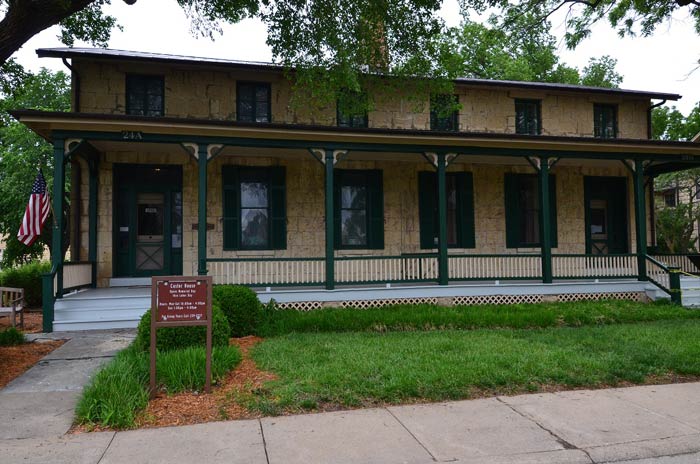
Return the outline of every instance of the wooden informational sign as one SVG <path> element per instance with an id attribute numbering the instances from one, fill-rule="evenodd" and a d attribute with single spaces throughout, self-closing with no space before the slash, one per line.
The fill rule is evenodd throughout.
<path id="1" fill-rule="evenodd" d="M 152 278 L 151 328 L 150 359 L 150 388 L 151 396 L 155 396 L 156 386 L 156 345 L 157 329 L 161 327 L 196 326 L 206 326 L 206 369 L 205 392 L 210 392 L 211 386 L 212 319 L 212 276 L 185 277 L 181 276 L 158 276 Z"/>

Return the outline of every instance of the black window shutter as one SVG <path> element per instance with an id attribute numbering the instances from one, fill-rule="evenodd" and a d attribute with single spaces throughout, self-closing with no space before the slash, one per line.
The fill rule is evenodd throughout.
<path id="1" fill-rule="evenodd" d="M 223 249 L 232 250 L 240 248 L 240 227 L 239 186 L 239 169 L 235 166 L 225 166 L 222 168 L 223 206 Z"/>
<path id="2" fill-rule="evenodd" d="M 458 214 L 458 242 L 457 246 L 463 248 L 475 248 L 474 200 L 473 197 L 473 177 L 471 172 L 458 172 L 453 174 L 456 178 Z"/>
<path id="3" fill-rule="evenodd" d="M 436 176 L 435 172 L 423 171 L 418 174 L 418 189 L 420 245 L 420 249 L 433 249 L 437 246 L 434 240 L 436 233 L 437 226 L 434 222 L 435 210 L 437 203 L 437 197 Z"/>
<path id="4" fill-rule="evenodd" d="M 384 227 L 383 194 L 383 179 L 381 170 L 372 170 L 367 172 L 367 186 L 369 195 L 368 202 L 369 211 L 368 246 L 369 249 L 384 249 Z"/>
<path id="5" fill-rule="evenodd" d="M 285 167 L 274 167 L 269 169 L 270 201 L 271 229 L 271 239 L 270 244 L 272 249 L 286 249 L 286 238 L 287 234 L 286 227 L 286 194 L 285 171 Z"/>
<path id="6" fill-rule="evenodd" d="M 341 184 L 343 180 L 342 170 L 334 170 L 333 197 L 333 211 L 334 215 L 333 219 L 334 233 L 334 249 L 341 249 Z"/>

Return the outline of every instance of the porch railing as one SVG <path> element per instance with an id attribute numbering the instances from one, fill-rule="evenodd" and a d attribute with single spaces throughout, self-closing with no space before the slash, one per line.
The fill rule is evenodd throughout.
<path id="1" fill-rule="evenodd" d="M 68 262 L 63 264 L 63 292 L 91 286 L 93 283 L 93 269 L 94 263 L 90 262 Z M 54 277 L 54 289 L 57 293 L 56 282 L 56 277 Z"/>
<path id="2" fill-rule="evenodd" d="M 62 297 L 67 291 L 88 287 L 95 286 L 95 262 L 67 262 L 52 266 L 51 270 L 46 274 L 42 275 L 42 294 L 43 328 L 44 332 L 53 332 L 54 306 L 57 298 Z"/>
<path id="3" fill-rule="evenodd" d="M 676 267 L 684 272 L 697 274 L 700 270 L 693 262 L 690 257 L 694 255 L 682 254 L 652 254 L 651 258 L 668 267 Z"/>
<path id="4" fill-rule="evenodd" d="M 295 286 L 322 285 L 325 281 L 325 263 L 324 258 L 317 258 L 263 258 L 207 259 L 208 267 L 208 274 L 212 276 L 215 284 L 228 284 L 262 286 Z"/>
<path id="5" fill-rule="evenodd" d="M 542 275 L 541 255 L 521 255 L 507 254 L 494 255 L 480 254 L 466 255 L 448 255 L 449 279 L 458 281 L 479 280 L 527 280 L 540 279 Z"/>
<path id="6" fill-rule="evenodd" d="M 607 255 L 565 254 L 557 254 L 552 257 L 553 276 L 557 279 L 579 279 L 583 278 L 587 279 L 632 278 L 637 277 L 637 256 L 633 254 Z"/>
<path id="7" fill-rule="evenodd" d="M 682 297 L 680 279 L 680 275 L 682 271 L 679 267 L 672 266 L 668 266 L 653 257 L 646 256 L 646 265 L 647 273 L 646 278 L 660 288 L 665 291 L 671 296 L 671 300 L 677 304 L 682 304 Z"/>
<path id="8" fill-rule="evenodd" d="M 411 283 L 436 281 L 438 277 L 438 265 L 437 254 L 410 254 L 395 256 L 345 257 L 335 257 L 335 282 L 341 284 L 394 283 L 404 282 Z"/>

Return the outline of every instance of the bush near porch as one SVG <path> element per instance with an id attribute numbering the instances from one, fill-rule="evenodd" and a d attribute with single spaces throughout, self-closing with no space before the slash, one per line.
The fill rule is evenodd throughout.
<path id="1" fill-rule="evenodd" d="M 0 286 L 16 288 L 23 288 L 25 292 L 25 300 L 28 307 L 42 307 L 42 275 L 50 272 L 50 263 L 37 261 L 15 267 L 6 269 L 0 272 Z"/>
<path id="2" fill-rule="evenodd" d="M 206 327 L 202 326 L 183 326 L 181 327 L 162 327 L 157 330 L 157 335 L 156 342 L 158 351 L 168 351 L 185 348 L 192 346 L 204 346 L 206 342 Z M 214 304 L 212 308 L 212 346 L 228 346 L 230 335 L 230 328 L 227 319 L 219 306 Z M 147 310 L 142 316 L 137 329 L 137 336 L 132 345 L 141 351 L 146 352 L 150 351 L 151 322 L 151 310 Z"/>

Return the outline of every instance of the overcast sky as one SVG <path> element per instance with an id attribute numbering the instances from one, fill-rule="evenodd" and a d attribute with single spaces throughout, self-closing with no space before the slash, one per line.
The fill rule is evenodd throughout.
<path id="1" fill-rule="evenodd" d="M 567 50 L 562 43 L 559 53 L 566 64 L 583 68 L 591 57 L 607 54 L 618 60 L 617 70 L 624 76 L 622 88 L 677 93 L 684 97 L 675 105 L 686 114 L 700 99 L 700 69 L 691 74 L 700 57 L 700 37 L 694 33 L 691 20 L 683 15 L 676 15 L 670 23 L 660 27 L 652 38 L 620 39 L 612 29 L 603 23 L 597 26 L 591 36 L 574 51 Z M 271 53 L 266 44 L 266 28 L 259 20 L 246 20 L 236 25 L 224 27 L 224 33 L 213 42 L 208 39 L 193 37 L 189 30 L 189 21 L 174 0 L 138 0 L 134 6 L 127 6 L 120 0 L 114 0 L 109 10 L 124 27 L 124 32 L 114 31 L 109 48 L 198 56 L 263 61 L 271 61 Z M 57 28 L 51 28 L 35 36 L 15 55 L 22 65 L 36 71 L 42 66 L 54 69 L 65 69 L 59 59 L 36 59 L 35 49 L 45 47 L 60 47 Z M 457 25 L 461 19 L 456 0 L 446 0 L 441 14 L 449 25 Z M 561 30 L 560 24 L 554 19 L 555 33 Z"/>

